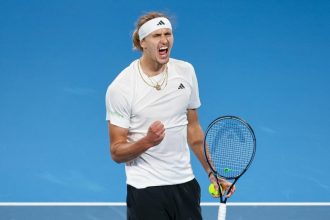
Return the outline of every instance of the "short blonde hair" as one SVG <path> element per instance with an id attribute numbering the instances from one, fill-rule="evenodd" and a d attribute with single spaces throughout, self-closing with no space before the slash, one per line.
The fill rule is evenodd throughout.
<path id="1" fill-rule="evenodd" d="M 141 26 L 148 21 L 155 18 L 160 17 L 164 17 L 170 20 L 168 16 L 166 14 L 158 12 L 148 12 L 148 13 L 140 17 L 136 23 L 134 33 L 133 31 L 132 37 L 133 45 L 133 49 L 141 51 L 143 51 L 143 49 L 140 44 L 140 40 L 139 37 L 138 32 Z"/>

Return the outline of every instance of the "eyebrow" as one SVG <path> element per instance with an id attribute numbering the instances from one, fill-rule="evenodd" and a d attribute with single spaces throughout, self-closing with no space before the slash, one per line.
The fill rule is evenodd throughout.
<path id="1" fill-rule="evenodd" d="M 165 35 L 168 34 L 172 34 L 172 31 L 168 30 L 166 30 L 166 31 L 152 34 L 152 36 L 159 36 L 163 34 Z"/>

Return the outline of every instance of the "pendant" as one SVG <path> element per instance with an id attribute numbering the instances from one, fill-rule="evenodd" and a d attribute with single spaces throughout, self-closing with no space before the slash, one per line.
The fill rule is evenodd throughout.
<path id="1" fill-rule="evenodd" d="M 155 86 L 156 90 L 161 90 L 161 86 L 158 84 Z"/>

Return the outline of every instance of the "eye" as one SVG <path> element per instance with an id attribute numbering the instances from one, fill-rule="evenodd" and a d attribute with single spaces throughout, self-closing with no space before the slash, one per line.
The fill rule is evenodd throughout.
<path id="1" fill-rule="evenodd" d="M 158 38 L 162 35 L 160 34 L 153 34 L 152 37 L 154 38 Z"/>

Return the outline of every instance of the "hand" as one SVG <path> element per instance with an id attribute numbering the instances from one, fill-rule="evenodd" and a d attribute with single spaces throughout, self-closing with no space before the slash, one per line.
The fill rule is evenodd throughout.
<path id="1" fill-rule="evenodd" d="M 221 186 L 223 190 L 222 192 L 224 195 L 226 191 L 231 187 L 232 183 L 226 180 L 221 178 L 222 179 L 218 178 L 218 182 L 219 181 Z M 209 178 L 211 182 L 212 182 L 215 187 L 216 190 L 220 190 L 217 188 L 219 188 L 218 186 L 216 177 L 212 174 L 211 174 Z M 226 199 L 227 198 L 231 197 L 234 193 L 236 189 L 236 188 L 235 184 L 231 189 L 230 192 L 229 191 L 226 195 Z M 213 196 L 215 197 L 219 197 L 219 195 L 217 196 Z"/>
<path id="2" fill-rule="evenodd" d="M 232 185 L 232 183 L 224 179 L 221 179 L 220 182 L 221 186 L 225 192 L 226 191 L 229 190 L 229 189 Z M 236 189 L 236 187 L 234 184 L 233 186 L 229 192 L 227 192 L 226 197 L 227 198 L 231 197 L 234 193 Z"/>
<path id="3" fill-rule="evenodd" d="M 147 134 L 145 138 L 146 138 L 148 142 L 150 142 L 152 146 L 156 146 L 157 145 L 164 139 L 165 135 L 165 128 L 163 124 L 159 121 L 156 121 L 152 123 L 148 129 L 148 130 Z"/>

